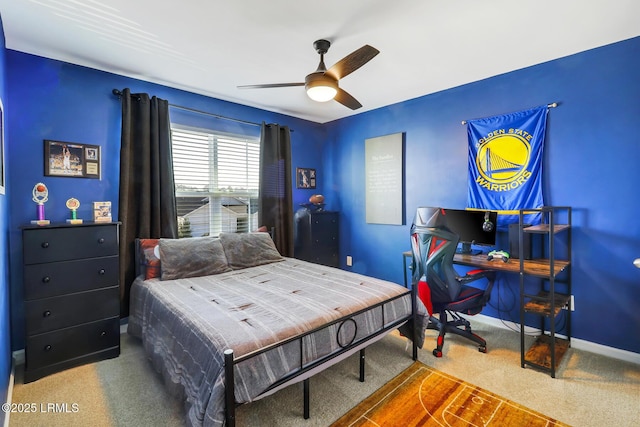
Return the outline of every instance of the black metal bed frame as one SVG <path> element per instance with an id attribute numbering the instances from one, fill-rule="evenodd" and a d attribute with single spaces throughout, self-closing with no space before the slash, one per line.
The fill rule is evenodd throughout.
<path id="1" fill-rule="evenodd" d="M 404 323 L 410 320 L 412 321 L 412 359 L 417 361 L 417 337 L 419 332 L 417 328 L 417 293 L 414 286 L 402 294 L 340 318 L 314 329 L 239 357 L 235 358 L 232 348 L 224 351 L 225 379 L 225 426 L 230 427 L 235 427 L 236 415 L 236 406 L 241 405 L 235 402 L 234 365 L 265 353 L 276 348 L 295 341 L 300 341 L 300 365 L 298 370 L 287 375 L 267 388 L 259 397 L 287 383 L 293 383 L 295 379 L 323 365 L 332 366 L 328 362 L 351 351 L 355 353 L 356 347 L 361 347 L 359 361 L 360 366 L 359 379 L 363 383 L 365 379 L 365 349 L 367 344 L 377 337 L 399 327 Z M 330 327 L 339 323 L 340 325 L 336 334 L 337 341 L 341 348 L 337 351 L 306 364 L 304 362 L 304 338 L 314 333 Z M 382 326 L 374 333 L 355 342 L 357 327 L 351 342 L 343 346 L 340 342 L 339 335 L 341 327 L 348 321 L 354 322 L 353 317 L 365 312 L 379 308 L 381 312 Z M 411 294 L 411 314 L 385 326 L 384 305 L 404 297 L 409 293 Z M 309 393 L 309 377 L 303 379 L 303 389 L 304 419 L 310 418 Z"/>

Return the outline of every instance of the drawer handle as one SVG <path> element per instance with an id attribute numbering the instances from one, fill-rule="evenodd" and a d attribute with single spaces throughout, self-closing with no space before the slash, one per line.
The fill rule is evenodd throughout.
<path id="1" fill-rule="evenodd" d="M 52 315 L 50 314 L 52 314 L 50 310 L 47 310 L 43 312 L 43 317 L 48 317 Z"/>
<path id="2" fill-rule="evenodd" d="M 52 350 L 52 346 L 51 345 L 47 345 L 45 346 L 44 347 L 44 351 L 50 351 Z"/>
<path id="3" fill-rule="evenodd" d="M 49 243 L 47 242 L 43 242 L 41 245 L 41 247 L 46 249 L 47 248 L 49 247 Z"/>
<path id="4" fill-rule="evenodd" d="M 107 332 L 105 331 L 101 331 L 100 335 L 101 337 L 105 337 L 107 334 Z"/>
<path id="5" fill-rule="evenodd" d="M 51 279 L 50 278 L 49 276 L 46 276 L 42 278 L 42 282 L 45 283 L 49 283 Z"/>
<path id="6" fill-rule="evenodd" d="M 99 272 L 100 275 L 104 275 L 105 274 L 105 270 L 104 269 L 100 269 Z"/>
<path id="7" fill-rule="evenodd" d="M 99 244 L 103 244 L 105 241 L 105 239 L 104 238 L 100 238 L 98 241 Z"/>

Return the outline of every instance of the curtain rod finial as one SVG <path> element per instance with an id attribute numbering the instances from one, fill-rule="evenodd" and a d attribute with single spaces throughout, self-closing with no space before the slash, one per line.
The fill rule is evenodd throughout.
<path id="1" fill-rule="evenodd" d="M 123 96 L 121 91 L 117 89 L 113 89 L 112 92 L 115 95 L 119 97 Z"/>

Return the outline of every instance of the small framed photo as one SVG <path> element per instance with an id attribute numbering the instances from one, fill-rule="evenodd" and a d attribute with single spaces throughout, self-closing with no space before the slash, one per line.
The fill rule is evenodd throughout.
<path id="1" fill-rule="evenodd" d="M 94 220 L 96 222 L 112 222 L 111 209 L 111 201 L 100 201 L 98 202 L 93 202 Z"/>
<path id="2" fill-rule="evenodd" d="M 100 167 L 100 146 L 87 144 L 49 140 L 44 140 L 44 175 L 48 176 L 90 178 L 100 179 L 101 168 Z"/>
<path id="3" fill-rule="evenodd" d="M 316 189 L 316 169 L 304 168 L 296 168 L 296 187 L 299 189 Z"/>

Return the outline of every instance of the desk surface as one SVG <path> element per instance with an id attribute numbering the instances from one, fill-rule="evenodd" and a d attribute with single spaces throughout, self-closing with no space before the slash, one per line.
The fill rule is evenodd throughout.
<path id="1" fill-rule="evenodd" d="M 455 254 L 453 262 L 456 264 L 496 271 L 500 271 L 514 273 L 520 273 L 520 259 L 512 258 L 506 263 L 500 259 L 496 259 L 489 261 L 486 254 L 471 255 L 467 254 Z M 549 277 L 550 267 L 549 259 L 535 259 L 533 260 L 524 260 L 524 273 L 530 275 L 542 277 Z M 561 260 L 555 260 L 554 265 L 554 275 L 558 275 L 569 265 L 569 261 Z M 413 252 L 407 251 L 402 253 L 406 257 L 411 257 Z"/>
<path id="2" fill-rule="evenodd" d="M 520 260 L 512 257 L 507 263 L 500 259 L 496 259 L 489 261 L 486 254 L 473 255 L 463 254 L 454 254 L 454 263 L 468 266 L 481 268 L 489 270 L 509 272 L 516 273 L 520 273 Z M 548 277 L 550 274 L 550 263 L 548 259 L 533 259 L 531 260 L 524 260 L 524 273 L 530 275 L 542 277 Z M 569 265 L 569 261 L 559 260 L 554 260 L 554 276 L 559 274 Z"/>

